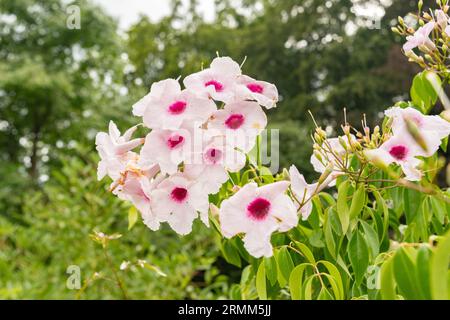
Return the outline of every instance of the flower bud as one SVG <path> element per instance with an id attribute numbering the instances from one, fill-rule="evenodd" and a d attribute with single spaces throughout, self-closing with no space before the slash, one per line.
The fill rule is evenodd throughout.
<path id="1" fill-rule="evenodd" d="M 423 17 L 427 20 L 432 20 L 433 19 L 430 15 L 430 13 L 429 15 L 426 11 L 423 15 Z"/>
<path id="2" fill-rule="evenodd" d="M 209 208 L 210 212 L 212 217 L 218 217 L 220 211 L 218 207 L 212 203 L 210 203 Z"/>
<path id="3" fill-rule="evenodd" d="M 343 148 L 346 152 L 348 148 L 348 146 L 343 137 L 339 136 L 338 139 L 340 144 Z"/>
<path id="4" fill-rule="evenodd" d="M 406 124 L 407 130 L 409 133 L 413 138 L 418 145 L 426 152 L 428 152 L 428 147 L 424 138 L 420 132 L 415 122 L 410 119 L 406 117 L 404 118 Z"/>
<path id="5" fill-rule="evenodd" d="M 334 167 L 334 163 L 332 162 L 330 162 L 327 166 L 325 170 L 320 177 L 318 181 L 318 185 L 320 185 L 324 183 L 333 171 Z"/>
<path id="6" fill-rule="evenodd" d="M 450 122 L 450 109 L 446 109 L 448 110 L 443 111 L 440 115 L 442 118 Z"/>
<path id="7" fill-rule="evenodd" d="M 323 163 L 323 160 L 321 154 L 319 152 L 315 150 L 313 153 L 316 158 L 319 162 Z"/>

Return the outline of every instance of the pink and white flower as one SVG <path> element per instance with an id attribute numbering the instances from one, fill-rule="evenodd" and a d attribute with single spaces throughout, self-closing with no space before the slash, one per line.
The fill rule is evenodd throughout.
<path id="1" fill-rule="evenodd" d="M 259 81 L 245 75 L 243 75 L 238 78 L 238 84 L 237 88 L 238 94 L 242 99 L 247 100 L 254 100 L 264 107 L 268 109 L 275 107 L 278 100 L 278 91 L 275 85 L 264 81 Z"/>
<path id="2" fill-rule="evenodd" d="M 405 121 L 407 119 L 415 123 L 427 146 L 427 151 L 422 156 L 430 156 L 438 150 L 442 139 L 450 135 L 450 122 L 447 121 L 436 115 L 432 116 L 424 115 L 419 111 L 410 107 L 403 109 L 399 107 L 394 107 L 385 111 L 385 115 L 393 119 L 392 128 L 394 135 L 405 135 L 405 139 L 409 137 L 410 144 L 414 144 L 415 142 L 411 136 L 407 131 L 407 125 Z"/>
<path id="3" fill-rule="evenodd" d="M 191 125 L 199 126 L 205 122 L 216 109 L 215 103 L 209 99 L 201 97 L 188 90 L 182 90 L 178 81 L 173 79 L 168 79 L 153 84 L 149 93 L 133 106 L 133 114 L 137 116 L 142 116 L 144 124 L 151 129 L 168 129 L 175 130 L 180 128 L 183 123 L 187 122 Z"/>
<path id="4" fill-rule="evenodd" d="M 435 21 L 431 21 L 426 24 L 418 29 L 412 36 L 407 36 L 407 41 L 404 45 L 403 48 L 405 52 L 411 51 L 412 50 L 417 47 L 421 46 L 425 46 L 431 50 L 435 50 L 435 46 L 434 43 L 430 40 L 429 36 L 435 27 Z"/>
<path id="5" fill-rule="evenodd" d="M 178 167 L 184 160 L 188 159 L 192 151 L 192 132 L 186 129 L 172 130 L 168 130 L 154 129 L 146 136 L 144 145 L 141 150 L 141 154 L 140 165 L 143 166 L 151 164 L 159 164 L 162 173 L 173 174 L 178 171 Z"/>
<path id="6" fill-rule="evenodd" d="M 226 136 L 227 143 L 240 149 L 246 152 L 250 151 L 254 147 L 257 137 L 267 125 L 267 117 L 257 102 L 249 101 L 241 101 L 225 105 L 224 109 L 219 110 L 214 113 L 208 125 L 208 128 L 222 135 Z"/>
<path id="7" fill-rule="evenodd" d="M 364 151 L 366 156 L 369 160 L 374 161 L 381 162 L 386 165 L 394 163 L 400 165 L 405 175 L 405 179 L 412 181 L 419 181 L 422 176 L 422 172 L 417 167 L 420 165 L 421 161 L 415 157 L 419 156 L 423 156 L 424 152 L 417 144 L 411 143 L 411 139 L 404 134 L 394 135 L 384 143 L 377 149 L 368 150 Z"/>
<path id="8" fill-rule="evenodd" d="M 257 258 L 264 256 L 269 257 L 273 254 L 272 246 L 270 242 L 271 234 L 276 231 L 285 232 L 296 226 L 298 222 L 298 218 L 295 206 L 290 198 L 285 193 L 289 186 L 289 181 L 282 181 L 260 187 L 255 183 L 250 183 L 246 185 L 230 198 L 223 201 L 220 210 L 219 217 L 222 233 L 226 238 L 230 238 L 240 233 L 244 233 L 244 246 L 251 255 Z"/>
<path id="9" fill-rule="evenodd" d="M 200 214 L 200 218 L 205 225 L 209 226 L 208 213 L 209 205 L 208 194 L 203 191 L 201 185 L 189 179 L 182 174 L 175 174 L 162 181 L 151 193 L 150 197 L 152 200 L 152 209 L 157 218 L 161 222 L 167 222 L 174 231 L 181 235 L 189 234 L 192 230 L 193 221 L 199 216 L 198 211 Z"/>
<path id="10" fill-rule="evenodd" d="M 109 126 L 109 133 L 99 132 L 96 136 L 96 148 L 99 153 L 101 159 L 98 165 L 98 180 L 103 179 L 107 174 L 114 180 L 120 177 L 120 174 L 126 166 L 129 161 L 136 158 L 136 154 L 129 152 L 140 145 L 145 141 L 141 138 L 130 140 L 137 127 L 135 126 L 127 130 L 122 136 L 116 125 L 113 121 L 110 121 Z"/>
<path id="11" fill-rule="evenodd" d="M 153 213 L 151 209 L 151 202 L 150 193 L 161 180 L 164 176 L 160 174 L 157 178 L 153 179 L 159 171 L 159 165 L 154 165 L 145 170 L 136 169 L 127 171 L 123 178 L 122 183 L 112 192 L 115 194 L 121 199 L 131 202 L 141 214 L 144 223 L 152 230 L 158 230 L 160 225 L 160 221 Z"/>
<path id="12" fill-rule="evenodd" d="M 223 137 L 215 137 L 208 142 L 201 152 L 199 159 L 195 159 L 190 163 L 185 164 L 184 173 L 191 178 L 202 184 L 206 193 L 211 194 L 217 193 L 222 185 L 229 179 L 228 172 L 236 172 L 240 170 L 245 166 L 246 158 L 244 154 L 226 143 L 226 139 Z"/>
<path id="13" fill-rule="evenodd" d="M 218 57 L 213 60 L 209 68 L 190 75 L 185 78 L 183 82 L 186 88 L 191 91 L 202 95 L 207 98 L 211 98 L 215 100 L 227 103 L 233 101 L 235 98 L 235 93 L 237 77 L 241 75 L 241 69 L 239 65 L 229 57 Z"/>

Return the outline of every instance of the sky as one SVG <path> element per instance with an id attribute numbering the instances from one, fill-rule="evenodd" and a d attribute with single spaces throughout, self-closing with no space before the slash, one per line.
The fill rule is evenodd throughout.
<path id="1" fill-rule="evenodd" d="M 156 21 L 169 14 L 170 12 L 170 0 L 93 0 L 93 2 L 98 4 L 104 8 L 112 16 L 119 20 L 120 29 L 125 30 L 138 20 L 140 14 L 147 15 L 152 21 Z M 208 20 L 213 19 L 214 13 L 214 0 L 199 0 L 199 11 Z M 187 3 L 187 0 L 182 1 Z"/>

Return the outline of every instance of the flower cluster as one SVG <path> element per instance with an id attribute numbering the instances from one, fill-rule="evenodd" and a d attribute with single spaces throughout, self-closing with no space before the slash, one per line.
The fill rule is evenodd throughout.
<path id="1" fill-rule="evenodd" d="M 342 127 L 344 135 L 329 139 L 325 131 L 318 126 L 313 136 L 314 143 L 311 164 L 321 175 L 316 183 L 309 184 L 295 166 L 291 167 L 288 174 L 277 176 L 268 184 L 257 178 L 225 192 L 218 203 L 220 209 L 210 204 L 210 196 L 219 192 L 224 184 L 230 180 L 230 173 L 237 173 L 248 167 L 254 172 L 259 171 L 247 159 L 247 155 L 254 147 L 258 137 L 268 123 L 263 108 L 274 108 L 278 99 L 278 93 L 275 85 L 242 75 L 240 66 L 227 56 L 214 59 L 209 68 L 188 76 L 184 79 L 182 88 L 178 80 L 168 79 L 153 84 L 149 93 L 133 106 L 133 115 L 143 118 L 143 125 L 151 131 L 143 138 L 132 138 L 138 126 L 130 128 L 122 135 L 114 123 L 110 122 L 109 133 L 98 132 L 96 143 L 101 159 L 98 168 L 98 179 L 108 176 L 113 180 L 110 190 L 120 198 L 131 202 L 140 212 L 144 223 L 152 230 L 158 230 L 164 221 L 180 235 L 190 234 L 194 220 L 198 218 L 209 227 L 210 213 L 217 213 L 222 235 L 226 238 L 242 235 L 245 248 L 255 257 L 271 256 L 273 252 L 271 237 L 274 232 L 285 232 L 297 226 L 300 217 L 306 221 L 313 210 L 312 198 L 328 186 L 335 186 L 337 177 L 344 175 L 355 181 L 367 178 L 362 169 L 358 172 L 351 167 L 355 156 L 362 168 L 369 163 L 386 168 L 393 164 L 398 164 L 404 174 L 406 180 L 417 181 L 422 178 L 421 159 L 433 155 L 439 148 L 442 140 L 450 135 L 450 123 L 438 116 L 428 116 L 411 107 L 403 108 L 397 106 L 389 109 L 384 113 L 388 119 L 382 130 L 377 126 L 371 131 L 364 122 L 362 133 L 346 124 Z"/>
<path id="2" fill-rule="evenodd" d="M 345 135 L 335 138 L 327 138 L 322 129 L 318 128 L 314 137 L 314 153 L 311 158 L 311 163 L 316 171 L 329 177 L 330 185 L 335 184 L 331 178 L 352 173 L 349 167 L 353 156 L 358 157 L 361 163 L 368 160 L 378 166 L 386 167 L 393 163 L 400 166 L 407 181 L 420 181 L 424 173 L 420 170 L 421 158 L 431 157 L 439 148 L 443 139 L 450 135 L 450 123 L 439 116 L 433 115 L 425 115 L 411 107 L 403 108 L 396 106 L 384 111 L 389 123 L 384 133 L 380 133 L 380 127 L 375 127 L 372 133 L 365 124 L 363 133 L 347 125 L 343 128 Z M 355 131 L 356 136 L 350 133 L 351 128 Z"/>
<path id="3" fill-rule="evenodd" d="M 423 13 L 423 15 L 414 15 L 419 27 L 416 29 L 407 25 L 403 19 L 399 16 L 399 25 L 393 28 L 393 31 L 402 36 L 406 37 L 406 42 L 403 46 L 403 50 L 410 61 L 419 64 L 422 68 L 436 70 L 442 76 L 448 74 L 448 41 L 450 38 L 450 28 L 448 12 L 449 8 L 445 1 L 439 1 L 440 5 L 440 9 L 433 11 Z M 419 12 L 422 12 L 422 1 L 419 4 Z"/>
<path id="4" fill-rule="evenodd" d="M 144 223 L 152 230 L 158 230 L 161 223 L 166 222 L 178 233 L 183 235 L 191 232 L 193 222 L 198 216 L 208 226 L 209 194 L 216 194 L 229 177 L 229 172 L 237 172 L 246 165 L 246 155 L 255 145 L 256 138 L 267 125 L 267 119 L 262 107 L 269 109 L 275 107 L 278 100 L 278 91 L 274 85 L 242 74 L 240 66 L 227 56 L 214 59 L 209 68 L 188 76 L 184 79 L 182 88 L 178 80 L 168 79 L 153 84 L 149 93 L 133 106 L 133 115 L 142 117 L 143 125 L 151 130 L 145 138 L 132 138 L 137 126 L 132 127 L 122 135 L 114 123 L 110 122 L 109 133 L 98 133 L 96 143 L 101 159 L 98 168 L 98 178 L 101 179 L 107 175 L 112 179 L 111 191 L 120 198 L 131 202 L 141 213 Z M 293 203 L 285 194 L 289 184 L 279 183 L 261 190 L 250 184 L 229 201 L 230 205 L 224 204 L 220 216 L 224 235 L 249 231 L 248 244 L 249 251 L 259 236 L 251 238 L 252 223 L 265 223 L 260 228 L 268 238 L 275 229 L 286 230 L 296 225 L 296 212 Z M 243 208 L 242 219 L 232 219 L 239 212 L 232 206 L 236 198 Z M 134 149 L 140 147 L 139 153 Z"/>

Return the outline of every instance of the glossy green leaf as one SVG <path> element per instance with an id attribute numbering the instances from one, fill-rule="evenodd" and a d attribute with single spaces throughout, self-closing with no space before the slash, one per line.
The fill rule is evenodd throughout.
<path id="1" fill-rule="evenodd" d="M 357 189 L 353 195 L 352 198 L 352 202 L 350 207 L 349 216 L 350 214 L 350 219 L 353 219 L 357 217 L 361 212 L 365 204 L 366 194 L 365 188 L 363 184 L 361 184 Z"/>
<path id="2" fill-rule="evenodd" d="M 137 209 L 133 206 L 128 210 L 128 230 L 131 230 L 137 221 L 139 216 Z"/>
<path id="3" fill-rule="evenodd" d="M 369 263 L 369 254 L 367 245 L 364 237 L 360 231 L 356 231 L 353 235 L 349 243 L 348 249 L 348 253 L 349 257 L 355 276 L 355 280 L 357 285 L 361 284 L 363 278 L 367 270 Z"/>
<path id="4" fill-rule="evenodd" d="M 394 268 L 395 279 L 399 289 L 400 294 L 407 299 L 420 299 L 424 296 L 421 293 L 419 283 L 416 277 L 415 268 L 415 264 L 410 256 L 407 252 L 405 248 L 400 248 L 395 254 L 394 259 L 393 270 Z"/>
<path id="5" fill-rule="evenodd" d="M 278 252 L 276 258 L 279 270 L 284 279 L 287 281 L 289 280 L 290 274 L 294 268 L 294 264 L 291 256 L 287 248 L 288 247 L 282 247 Z"/>
<path id="6" fill-rule="evenodd" d="M 340 184 L 338 190 L 337 207 L 337 211 L 340 222 L 341 223 L 342 231 L 344 234 L 347 232 L 349 225 L 350 219 L 350 215 L 349 208 L 347 202 L 348 193 L 350 184 L 351 183 L 347 180 Z"/>
<path id="7" fill-rule="evenodd" d="M 274 256 L 273 256 L 269 258 L 264 258 L 265 268 L 265 270 L 267 278 L 272 286 L 274 286 L 277 282 L 278 275 L 277 274 L 277 265 L 276 260 Z"/>
<path id="8" fill-rule="evenodd" d="M 431 261 L 431 285 L 432 295 L 433 299 L 444 300 L 450 299 L 450 289 L 449 285 L 450 280 L 449 275 L 450 245 L 450 231 L 448 231 L 444 237 L 440 241 L 438 245 L 433 254 Z"/>
<path id="9" fill-rule="evenodd" d="M 382 299 L 387 300 L 395 300 L 396 298 L 395 281 L 393 265 L 393 258 L 391 257 L 383 263 L 383 264 L 380 271 L 380 284 L 381 288 L 380 288 Z"/>
<path id="10" fill-rule="evenodd" d="M 267 291 L 266 282 L 265 263 L 261 262 L 258 268 L 256 276 L 256 288 L 258 296 L 260 300 L 267 300 Z"/>

